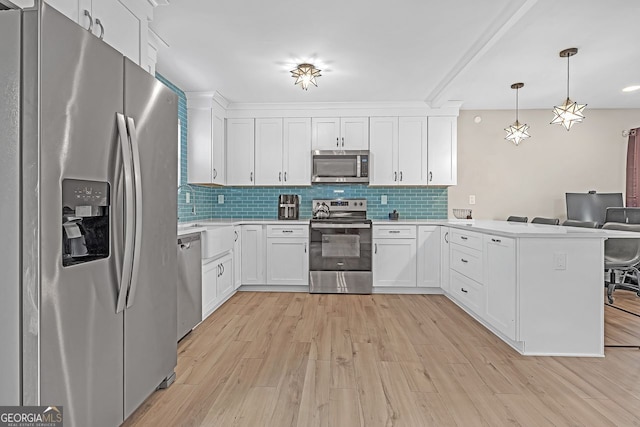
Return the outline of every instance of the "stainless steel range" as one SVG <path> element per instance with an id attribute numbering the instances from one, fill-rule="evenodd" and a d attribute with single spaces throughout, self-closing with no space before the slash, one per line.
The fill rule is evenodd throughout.
<path id="1" fill-rule="evenodd" d="M 372 222 L 366 218 L 367 203 L 366 199 L 332 199 L 328 200 L 313 200 L 313 218 L 310 223 L 310 293 L 335 293 L 370 294 L 372 289 Z"/>

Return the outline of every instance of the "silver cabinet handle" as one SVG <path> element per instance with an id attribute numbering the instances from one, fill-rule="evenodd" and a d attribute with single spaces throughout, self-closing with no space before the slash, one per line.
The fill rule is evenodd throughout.
<path id="1" fill-rule="evenodd" d="M 217 270 L 217 277 L 220 277 L 221 273 L 221 264 L 219 264 L 216 266 Z"/>
<path id="2" fill-rule="evenodd" d="M 400 181 L 404 180 L 403 179 L 403 174 L 401 170 L 400 172 Z"/>
<path id="3" fill-rule="evenodd" d="M 344 137 L 342 137 L 342 147 L 344 147 Z"/>
<path id="4" fill-rule="evenodd" d="M 468 238 L 464 236 L 460 236 L 461 240 L 466 240 L 464 241 L 468 240 Z"/>
<path id="5" fill-rule="evenodd" d="M 283 181 L 282 180 L 282 172 L 279 172 L 279 182 Z"/>
<path id="6" fill-rule="evenodd" d="M 374 245 L 374 254 L 377 254 L 378 246 L 376 242 Z"/>
<path id="7" fill-rule="evenodd" d="M 237 231 L 234 231 L 235 236 L 234 241 L 234 242 L 237 241 L 239 236 Z"/>
<path id="8" fill-rule="evenodd" d="M 286 183 L 287 179 L 287 173 L 285 170 L 284 175 L 284 180 Z"/>
<path id="9" fill-rule="evenodd" d="M 466 289 L 462 288 L 461 287 L 461 291 L 464 293 L 468 293 L 468 291 Z"/>
<path id="10" fill-rule="evenodd" d="M 124 310 L 126 303 L 126 297 L 131 281 L 132 266 L 133 262 L 134 228 L 135 215 L 134 208 L 134 186 L 132 173 L 133 169 L 129 136 L 127 132 L 125 118 L 123 114 L 117 112 L 117 124 L 121 150 L 122 154 L 124 180 L 125 222 L 124 252 L 122 263 L 122 273 L 118 295 L 116 313 L 120 313 Z"/>
<path id="11" fill-rule="evenodd" d="M 89 21 L 89 26 L 87 30 L 87 31 L 92 32 L 93 26 L 93 19 L 89 11 L 85 9 L 84 12 L 84 16 L 88 17 Z"/>
<path id="12" fill-rule="evenodd" d="M 100 26 L 101 31 L 99 36 L 98 36 L 100 40 L 104 40 L 103 39 L 105 31 L 100 19 L 98 18 L 95 19 L 96 24 Z"/>
<path id="13" fill-rule="evenodd" d="M 250 175 L 250 181 L 253 182 L 253 172 L 251 172 Z"/>
<path id="14" fill-rule="evenodd" d="M 293 233 L 293 230 L 282 230 L 282 233 Z"/>
<path id="15" fill-rule="evenodd" d="M 397 172 L 394 172 L 394 182 L 397 181 Z"/>
<path id="16" fill-rule="evenodd" d="M 223 264 L 220 264 L 221 268 L 221 276 L 224 275 L 225 269 Z"/>
<path id="17" fill-rule="evenodd" d="M 305 241 L 304 246 L 304 253 L 307 253 L 307 244 Z"/>
<path id="18" fill-rule="evenodd" d="M 217 171 L 214 167 L 213 172 L 213 178 L 215 179 L 217 176 Z"/>
<path id="19" fill-rule="evenodd" d="M 450 243 L 449 242 L 448 238 L 449 232 L 446 232 L 444 236 L 444 239 L 446 243 Z"/>
<path id="20" fill-rule="evenodd" d="M 400 232 L 400 230 L 390 230 L 389 233 L 392 234 L 399 234 Z"/>
<path id="21" fill-rule="evenodd" d="M 461 258 L 461 262 L 465 263 L 469 263 L 467 262 L 469 261 L 463 258 Z"/>
<path id="22" fill-rule="evenodd" d="M 141 165 L 135 121 L 132 117 L 127 117 L 127 126 L 130 137 L 133 161 L 134 180 L 135 192 L 135 232 L 133 260 L 133 264 L 131 278 L 131 284 L 127 300 L 127 308 L 132 306 L 135 298 L 138 281 L 138 273 L 140 265 L 140 257 L 142 237 L 143 221 L 142 209 L 143 203 L 143 196 L 141 172 Z"/>
<path id="23" fill-rule="evenodd" d="M 492 238 L 491 241 L 497 243 L 501 243 L 501 239 L 496 239 Z"/>
<path id="24" fill-rule="evenodd" d="M 337 137 L 336 140 L 336 146 L 339 147 L 339 137 Z"/>
<path id="25" fill-rule="evenodd" d="M 431 182 L 433 179 L 433 175 L 431 171 L 429 173 L 429 181 Z"/>

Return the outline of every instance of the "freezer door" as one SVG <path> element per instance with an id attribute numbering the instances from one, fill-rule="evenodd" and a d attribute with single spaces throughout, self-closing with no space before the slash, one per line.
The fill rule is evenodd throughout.
<path id="1" fill-rule="evenodd" d="M 20 248 L 19 222 L 20 218 L 20 151 L 19 146 L 20 134 L 20 31 L 21 13 L 15 10 L 0 12 L 0 66 L 0 130 L 0 145 L 2 152 L 0 159 L 0 206 L 0 234 L 2 241 L 0 248 L 0 271 L 2 275 L 0 290 L 0 341 L 2 348 L 0 355 L 0 405 L 19 405 L 21 401 L 20 378 Z"/>
<path id="2" fill-rule="evenodd" d="M 43 2 L 40 38 L 41 48 L 39 158 L 40 212 L 26 211 L 23 216 L 40 215 L 40 239 L 41 296 L 39 325 L 40 361 L 40 405 L 64 405 L 66 426 L 116 426 L 123 422 L 123 313 L 116 314 L 116 303 L 121 270 L 123 244 L 122 153 L 117 140 L 116 113 L 121 112 L 124 104 L 123 89 L 122 56 L 113 49 Z M 62 183 L 66 179 L 106 182 L 110 186 L 109 237 L 109 257 L 63 267 L 63 220 Z M 32 239 L 32 230 L 24 230 L 27 239 Z M 77 215 L 92 215 L 81 208 Z M 37 167 L 24 172 L 37 173 Z M 27 145 L 39 142 L 24 140 Z"/>
<path id="3" fill-rule="evenodd" d="M 125 114 L 134 149 L 134 166 L 136 178 L 136 245 L 131 288 L 128 295 L 125 317 L 125 418 L 129 416 L 159 385 L 168 376 L 172 374 L 177 362 L 177 319 L 176 315 L 177 281 L 176 227 L 177 221 L 177 129 L 178 125 L 177 106 L 177 95 L 125 57 Z M 138 161 L 135 152 L 136 145 L 138 150 Z"/>

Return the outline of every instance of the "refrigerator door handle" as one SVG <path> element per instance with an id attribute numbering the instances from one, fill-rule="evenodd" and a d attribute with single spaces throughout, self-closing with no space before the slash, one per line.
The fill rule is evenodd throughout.
<path id="1" fill-rule="evenodd" d="M 143 221 L 142 214 L 143 198 L 141 174 L 141 166 L 136 128 L 134 119 L 127 116 L 127 127 L 129 132 L 131 143 L 133 159 L 134 182 L 135 192 L 135 235 L 133 251 L 133 264 L 130 288 L 127 297 L 127 309 L 133 305 L 137 287 L 138 277 L 138 273 L 140 265 L 140 253 L 142 233 L 142 225 Z"/>
<path id="2" fill-rule="evenodd" d="M 122 269 L 122 275 L 118 295 L 116 313 L 122 312 L 125 309 L 127 292 L 130 287 L 134 252 L 134 223 L 135 217 L 134 208 L 134 195 L 132 171 L 132 157 L 128 135 L 124 115 L 117 113 L 117 123 L 120 145 L 122 152 L 124 176 L 125 198 L 125 230 L 124 249 Z"/>

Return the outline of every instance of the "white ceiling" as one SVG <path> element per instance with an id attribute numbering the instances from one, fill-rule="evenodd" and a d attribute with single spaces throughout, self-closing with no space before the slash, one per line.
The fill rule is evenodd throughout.
<path id="1" fill-rule="evenodd" d="M 462 101 L 464 109 L 509 109 L 514 107 L 515 93 L 509 86 L 515 82 L 525 82 L 520 92 L 520 108 L 549 108 L 562 102 L 566 94 L 566 60 L 558 56 L 560 49 L 579 47 L 579 54 L 571 58 L 571 98 L 592 108 L 640 108 L 640 92 L 622 93 L 621 88 L 640 83 L 640 60 L 639 25 L 633 21 L 640 15 L 640 0 L 472 0 L 439 1 L 431 0 L 325 0 L 318 2 L 286 0 L 171 0 L 169 5 L 157 7 L 151 27 L 168 45 L 160 48 L 157 70 L 185 91 L 218 92 L 232 103 L 313 102 L 385 102 L 424 101 L 436 107 L 450 100 Z M 323 71 L 317 85 L 306 92 L 295 86 L 289 72 L 297 63 L 310 61 Z"/>

